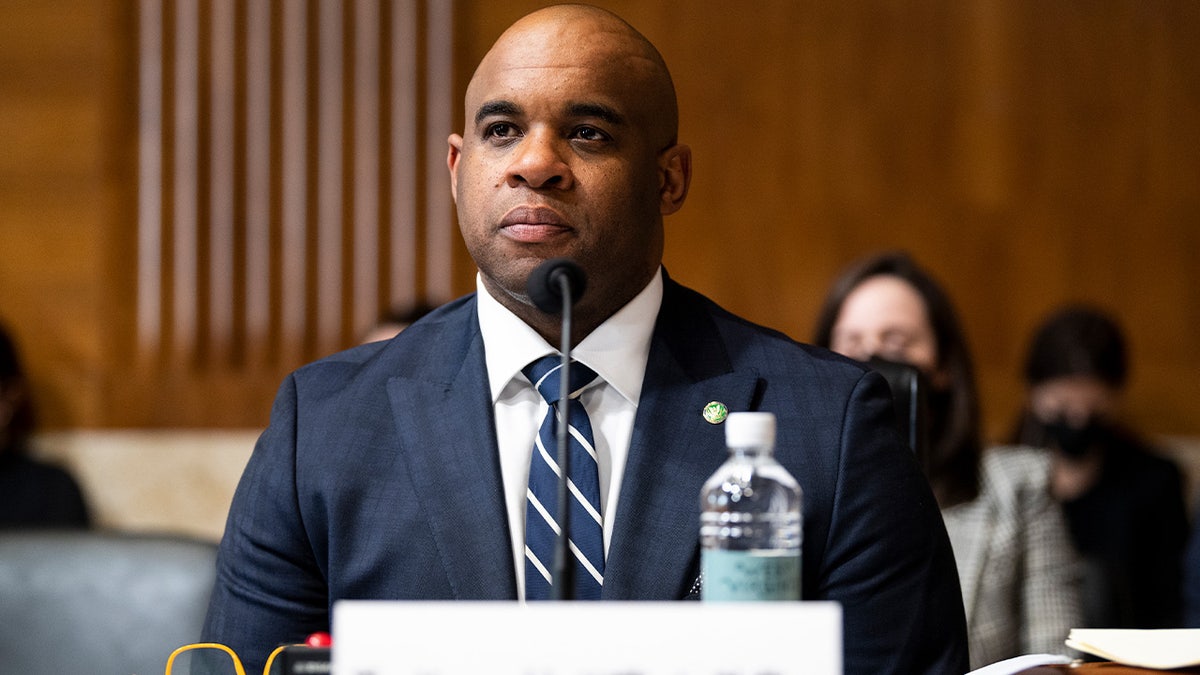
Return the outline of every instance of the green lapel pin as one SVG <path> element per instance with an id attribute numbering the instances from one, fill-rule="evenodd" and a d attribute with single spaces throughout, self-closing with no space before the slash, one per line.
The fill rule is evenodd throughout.
<path id="1" fill-rule="evenodd" d="M 724 422 L 728 415 L 728 409 L 724 404 L 718 401 L 711 401 L 703 407 L 702 414 L 703 418 L 709 423 L 715 425 Z"/>

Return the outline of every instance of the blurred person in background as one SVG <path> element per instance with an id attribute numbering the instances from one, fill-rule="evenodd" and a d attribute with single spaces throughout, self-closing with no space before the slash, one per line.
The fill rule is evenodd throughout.
<path id="1" fill-rule="evenodd" d="M 1013 442 L 1045 448 L 1052 462 L 1052 494 L 1062 504 L 1073 540 L 1084 562 L 1084 626 L 1102 628 L 1176 628 L 1181 622 L 1181 565 L 1188 528 L 1181 470 L 1117 420 L 1128 375 L 1127 342 L 1117 322 L 1103 311 L 1085 306 L 1067 306 L 1052 313 L 1035 332 L 1025 362 L 1026 401 L 1013 435 Z"/>
<path id="2" fill-rule="evenodd" d="M 1050 460 L 1033 448 L 996 447 L 983 450 L 978 399 L 971 356 L 953 304 L 939 284 L 904 252 L 889 252 L 870 257 L 848 268 L 833 283 L 818 317 L 814 340 L 819 345 L 864 362 L 876 357 L 917 367 L 929 383 L 928 414 L 929 447 L 920 461 L 941 509 L 956 558 L 967 618 L 971 668 L 1028 653 L 1064 653 L 1064 639 L 1080 618 L 1076 558 L 1059 508 L 1049 494 Z"/>
<path id="3" fill-rule="evenodd" d="M 436 306 L 421 302 L 403 307 L 394 307 L 380 316 L 378 321 L 364 334 L 361 343 L 367 343 L 390 339 L 433 310 Z"/>
<path id="4" fill-rule="evenodd" d="M 89 513 L 81 490 L 70 474 L 61 468 L 42 462 L 30 456 L 28 444 L 35 427 L 35 416 L 27 380 L 21 365 L 14 340 L 4 326 L 0 325 L 0 528 L 83 528 L 90 524 Z"/>

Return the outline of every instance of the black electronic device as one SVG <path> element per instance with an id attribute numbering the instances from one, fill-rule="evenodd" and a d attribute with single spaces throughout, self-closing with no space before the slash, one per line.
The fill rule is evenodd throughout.
<path id="1" fill-rule="evenodd" d="M 292 645 L 282 649 L 272 663 L 270 675 L 328 675 L 332 672 L 330 647 L 315 647 L 304 645 Z"/>

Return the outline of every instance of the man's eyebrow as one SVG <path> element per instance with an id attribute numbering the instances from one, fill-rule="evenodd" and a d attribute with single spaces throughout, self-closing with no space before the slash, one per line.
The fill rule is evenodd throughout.
<path id="1" fill-rule="evenodd" d="M 595 117 L 614 125 L 624 125 L 626 121 L 625 117 L 616 110 L 608 106 L 597 103 L 573 103 L 568 106 L 568 112 L 573 117 Z"/>
<path id="2" fill-rule="evenodd" d="M 511 101 L 502 100 L 486 102 L 479 107 L 475 116 L 475 123 L 477 124 L 487 117 L 496 116 L 518 116 L 521 112 L 520 107 Z"/>

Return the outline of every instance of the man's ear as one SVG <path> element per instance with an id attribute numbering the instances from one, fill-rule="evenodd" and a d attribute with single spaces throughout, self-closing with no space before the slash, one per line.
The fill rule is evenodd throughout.
<path id="1" fill-rule="evenodd" d="M 692 168 L 691 163 L 691 151 L 689 145 L 675 144 L 661 153 L 659 157 L 660 185 L 660 214 L 665 215 L 673 214 L 681 208 L 686 198 L 689 188 Z"/>
<path id="2" fill-rule="evenodd" d="M 457 134 L 451 134 L 448 138 L 448 146 L 447 163 L 450 179 L 452 197 L 457 204 L 457 184 L 458 180 L 457 171 L 458 166 L 462 153 L 462 146 L 463 140 L 461 136 Z"/>

